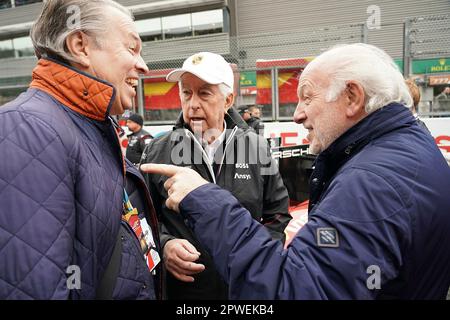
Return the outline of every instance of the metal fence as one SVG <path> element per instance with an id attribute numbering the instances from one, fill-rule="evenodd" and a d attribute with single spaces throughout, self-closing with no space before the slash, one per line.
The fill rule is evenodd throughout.
<path id="1" fill-rule="evenodd" d="M 232 56 L 241 68 L 241 69 L 252 68 L 256 67 L 256 61 L 262 59 L 277 59 L 302 58 L 312 56 L 316 56 L 336 44 L 349 43 L 364 42 L 364 25 L 360 24 L 354 25 L 342 25 L 319 28 L 313 28 L 294 30 L 288 33 L 273 33 L 248 35 L 237 37 L 233 37 L 230 42 L 230 52 Z"/>
<path id="2" fill-rule="evenodd" d="M 404 25 L 404 41 L 403 72 L 405 76 L 411 76 L 418 72 L 414 67 L 415 62 L 427 61 L 429 59 L 439 59 L 437 64 L 425 67 L 425 69 L 419 72 L 425 74 L 424 77 L 417 79 L 419 84 L 423 86 L 423 96 L 418 110 L 424 115 L 429 116 L 450 116 L 450 92 L 446 95 L 442 93 L 446 86 L 450 87 L 450 63 L 446 63 L 450 58 L 450 14 L 437 15 L 406 18 Z"/>
<path id="3" fill-rule="evenodd" d="M 416 59 L 450 57 L 450 14 L 444 14 L 431 16 L 408 18 L 405 22 L 405 44 L 406 42 L 405 54 L 411 58 Z"/>
<path id="4" fill-rule="evenodd" d="M 149 64 L 152 69 L 171 69 L 180 67 L 186 57 L 200 51 L 211 51 L 222 55 L 231 63 L 235 64 L 237 84 L 236 106 L 254 104 L 261 106 L 265 120 L 291 120 L 296 104 L 295 90 L 298 83 L 297 79 L 302 70 L 311 59 L 336 44 L 363 42 L 379 46 L 394 58 L 406 77 L 412 75 L 412 64 L 414 60 L 434 58 L 450 57 L 450 14 L 444 14 L 437 16 L 415 17 L 405 19 L 405 23 L 385 24 L 376 29 L 369 30 L 365 24 L 340 25 L 317 28 L 305 28 L 282 33 L 253 34 L 231 38 L 226 34 L 212 35 L 198 39 L 197 45 L 178 47 L 179 58 L 164 60 L 160 57 Z M 159 75 L 144 77 L 141 82 L 140 95 L 138 106 L 139 111 L 144 114 L 146 121 L 157 123 L 173 122 L 179 112 L 179 106 L 169 106 L 176 101 L 168 102 L 168 107 L 152 105 L 152 93 L 160 92 L 157 86 L 163 86 L 164 78 Z M 419 110 L 432 116 L 436 105 L 433 91 L 431 95 L 428 88 L 428 93 L 423 102 L 424 107 Z M 159 50 L 160 43 L 147 43 L 148 48 Z M 417 80 L 418 84 L 425 85 L 423 78 Z M 438 115 L 447 115 L 442 112 Z"/>
<path id="5" fill-rule="evenodd" d="M 201 37 L 190 38 L 187 43 L 184 39 L 172 39 L 172 45 L 167 45 L 170 41 L 145 42 L 144 46 L 150 52 L 143 56 L 152 68 L 162 69 L 179 67 L 187 56 L 200 51 L 210 51 L 224 55 L 229 61 L 237 64 L 239 70 L 251 69 L 256 67 L 256 61 L 262 59 L 277 59 L 300 58 L 315 56 L 336 44 L 361 42 L 376 45 L 384 50 L 394 58 L 405 60 L 405 66 L 408 62 L 406 60 L 450 57 L 450 14 L 405 18 L 403 23 L 382 24 L 378 28 L 368 29 L 365 24 L 358 24 L 336 25 L 324 27 L 296 29 L 289 32 L 278 32 L 259 34 L 250 34 L 231 38 L 227 33 L 213 34 Z M 166 50 L 171 47 L 176 53 L 169 52 L 169 57 L 160 53 L 160 49 Z M 410 74 L 412 70 L 408 70 L 406 75 Z"/>
<path id="6" fill-rule="evenodd" d="M 364 24 L 351 24 L 299 29 L 283 32 L 244 35 L 233 38 L 227 32 L 159 41 L 149 41 L 143 43 L 143 57 L 151 70 L 169 70 L 181 66 L 185 58 L 197 52 L 208 51 L 223 55 L 229 62 L 235 65 L 238 95 L 235 104 L 260 104 L 263 108 L 263 114 L 266 120 L 286 120 L 290 119 L 296 104 L 292 95 L 297 83 L 296 77 L 311 58 L 337 44 L 362 42 L 375 45 L 383 49 L 394 58 L 406 77 L 417 74 L 414 70 L 414 63 L 421 60 L 441 58 L 444 62 L 447 57 L 450 62 L 450 14 L 406 18 L 403 23 L 384 24 L 376 28 L 369 28 Z M 179 111 L 179 106 L 158 106 L 154 104 L 155 96 L 167 92 L 168 86 L 161 75 L 149 74 L 141 79 L 136 109 L 145 115 L 146 121 L 153 121 L 161 123 L 173 122 Z M 11 77 L 20 78 L 13 73 L 21 68 L 35 63 L 34 59 L 22 59 L 20 63 L 12 61 L 0 65 L 0 101 L 11 100 L 19 89 Z M 432 72 L 425 71 L 425 76 L 417 79 L 423 90 L 423 97 L 421 112 L 428 113 L 435 111 L 437 104 L 435 98 L 439 93 L 440 87 L 429 88 L 429 76 Z M 450 74 L 450 63 L 442 68 L 442 74 Z M 435 80 L 450 84 L 450 76 L 447 81 L 445 77 Z M 24 74 L 30 74 L 32 70 L 20 73 L 21 78 Z M 26 84 L 22 81 L 21 88 L 26 90 Z M 156 99 L 164 103 L 164 97 Z"/>

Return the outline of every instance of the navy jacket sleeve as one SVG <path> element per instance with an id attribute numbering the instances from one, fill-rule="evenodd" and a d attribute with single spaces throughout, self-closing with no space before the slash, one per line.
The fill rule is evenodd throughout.
<path id="1" fill-rule="evenodd" d="M 398 193 L 386 180 L 368 171 L 356 169 L 348 173 L 343 173 L 330 185 L 322 202 L 316 206 L 310 214 L 310 220 L 298 233 L 285 251 L 280 241 L 272 241 L 268 231 L 251 218 L 249 214 L 230 193 L 210 184 L 200 187 L 187 196 L 180 205 L 181 213 L 187 216 L 197 236 L 212 256 L 219 271 L 230 286 L 230 299 L 374 299 L 386 283 L 397 275 L 397 271 L 404 262 L 401 253 L 401 246 L 407 246 L 410 240 L 408 230 L 409 221 L 403 213 L 405 205 Z M 318 242 L 318 233 L 323 228 L 335 229 L 339 239 L 338 246 L 327 247 Z M 379 284 L 374 277 L 377 267 L 380 271 Z M 365 189 L 363 194 L 370 196 L 361 196 L 361 188 Z"/>
<path id="2" fill-rule="evenodd" d="M 67 299 L 70 294 L 67 284 L 67 269 L 71 264 L 73 252 L 74 218 L 75 214 L 73 177 L 71 168 L 72 162 L 69 155 L 73 146 L 65 146 L 55 131 L 37 117 L 24 113 L 12 111 L 1 114 L 0 119 L 0 259 L 2 266 L 0 270 L 0 299 Z"/>

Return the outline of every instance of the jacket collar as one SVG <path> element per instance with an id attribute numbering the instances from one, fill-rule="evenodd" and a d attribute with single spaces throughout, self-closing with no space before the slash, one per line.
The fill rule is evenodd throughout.
<path id="1" fill-rule="evenodd" d="M 310 178 L 310 197 L 309 212 L 320 198 L 322 193 L 327 187 L 332 178 L 339 169 L 371 141 L 387 133 L 403 127 L 407 127 L 413 125 L 415 120 L 410 110 L 403 105 L 398 103 L 392 103 L 372 113 L 344 133 L 316 158 L 314 165 L 314 170 Z"/>
<path id="2" fill-rule="evenodd" d="M 408 126 L 414 123 L 415 120 L 410 110 L 403 105 L 398 103 L 391 103 L 372 113 L 355 125 L 349 129 L 320 154 L 319 157 L 331 158 L 335 163 L 351 156 L 372 140 L 389 132 L 404 126 Z"/>
<path id="3" fill-rule="evenodd" d="M 111 107 L 114 100 L 116 92 L 113 86 L 107 82 L 80 71 L 70 66 L 58 61 L 48 58 L 39 60 L 37 65 L 34 69 L 32 75 L 32 80 L 30 87 L 39 89 L 47 93 L 64 105 L 76 112 L 82 115 L 95 120 L 104 121 L 108 118 Z"/>

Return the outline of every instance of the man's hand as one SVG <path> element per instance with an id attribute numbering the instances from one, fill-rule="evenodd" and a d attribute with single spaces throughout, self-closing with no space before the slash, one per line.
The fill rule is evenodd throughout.
<path id="1" fill-rule="evenodd" d="M 179 213 L 179 204 L 190 192 L 199 187 L 208 183 L 208 182 L 201 177 L 197 172 L 191 169 L 172 165 L 160 164 L 143 164 L 140 168 L 143 172 L 147 173 L 163 175 L 170 178 L 163 184 L 168 193 L 168 197 L 166 201 L 166 206 L 172 210 Z"/>
<path id="2" fill-rule="evenodd" d="M 174 239 L 167 242 L 164 247 L 164 262 L 167 269 L 174 277 L 181 281 L 188 282 L 194 282 L 194 278 L 190 276 L 204 271 L 205 267 L 203 264 L 200 264 L 193 262 L 198 260 L 200 254 L 192 244 L 186 240 L 182 239 Z"/>

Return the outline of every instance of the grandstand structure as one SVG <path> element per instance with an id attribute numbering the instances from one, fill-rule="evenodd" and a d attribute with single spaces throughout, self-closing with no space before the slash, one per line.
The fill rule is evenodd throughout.
<path id="1" fill-rule="evenodd" d="M 165 70 L 179 67 L 186 57 L 200 51 L 211 51 L 222 55 L 231 63 L 235 64 L 240 80 L 239 103 L 255 103 L 260 61 L 281 61 L 268 69 L 270 82 L 278 81 L 283 61 L 308 60 L 335 44 L 362 42 L 379 46 L 393 57 L 406 77 L 414 76 L 422 91 L 421 112 L 432 111 L 433 98 L 446 84 L 450 84 L 450 4 L 449 0 L 401 0 L 397 1 L 379 0 L 374 6 L 372 1 L 351 0 L 333 1 L 293 0 L 117 0 L 133 12 L 143 44 L 143 58 L 151 70 Z M 1 0 L 0 5 L 0 105 L 14 98 L 26 89 L 31 79 L 31 72 L 37 61 L 28 34 L 43 5 L 42 1 L 30 0 Z M 136 108 L 145 115 L 152 110 L 145 93 L 151 91 L 150 83 L 146 89 L 146 79 L 151 79 L 151 74 L 141 78 Z M 265 109 L 264 117 L 276 120 L 283 117 L 279 104 L 281 100 L 278 88 L 274 86 L 272 103 L 273 107 Z M 175 113 L 161 119 L 170 122 Z M 293 66 L 289 63 L 288 68 L 295 70 L 304 66 Z M 156 115 L 148 113 L 147 120 Z"/>

